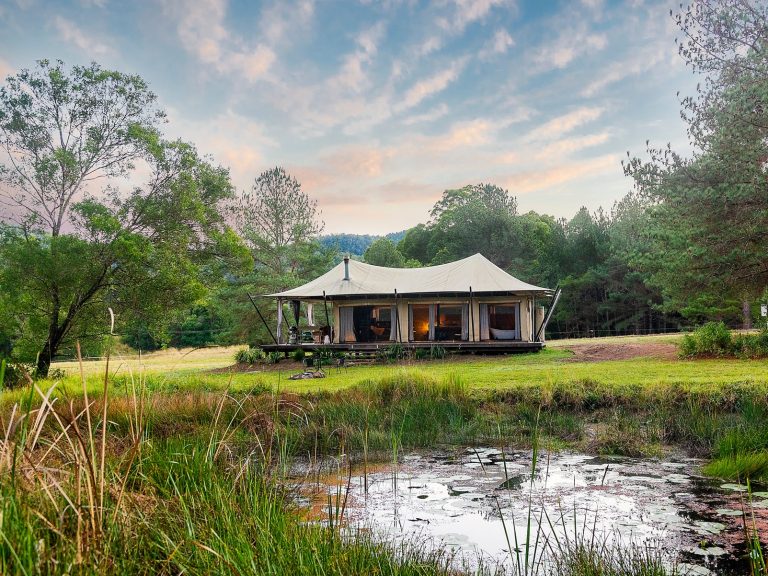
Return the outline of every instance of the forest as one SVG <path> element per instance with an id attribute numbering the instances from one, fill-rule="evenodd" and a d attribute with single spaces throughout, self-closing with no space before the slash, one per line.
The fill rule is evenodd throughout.
<path id="1" fill-rule="evenodd" d="M 716 319 L 735 327 L 751 327 L 765 301 L 768 281 L 765 241 L 768 206 L 765 171 L 768 154 L 768 52 L 751 48 L 768 42 L 768 24 L 762 11 L 741 12 L 738 3 L 705 5 L 675 16 L 683 38 L 678 44 L 680 55 L 701 78 L 698 91 L 680 101 L 693 152 L 685 156 L 668 146 L 650 144 L 642 158 L 628 154 L 623 164 L 629 192 L 613 206 L 591 210 L 585 206 L 568 220 L 519 210 L 514 191 L 480 181 L 443 192 L 423 224 L 385 237 L 325 236 L 318 203 L 296 178 L 279 166 L 255 175 L 251 189 L 235 190 L 227 169 L 200 154 L 192 143 L 167 138 L 162 130 L 167 118 L 147 83 L 139 76 L 105 69 L 96 64 L 69 67 L 61 61 L 44 60 L 5 79 L 0 90 L 0 146 L 6 158 L 0 168 L 3 211 L 0 232 L 0 352 L 11 360 L 31 364 L 44 376 L 55 358 L 72 357 L 78 341 L 87 356 L 99 356 L 106 334 L 119 334 L 125 344 L 137 349 L 263 342 L 269 337 L 251 301 L 252 296 L 269 323 L 274 321 L 273 303 L 258 296 L 299 285 L 330 269 L 346 252 L 363 252 L 359 257 L 374 265 L 415 267 L 440 264 L 480 252 L 503 269 L 528 282 L 562 290 L 563 295 L 548 332 L 548 338 L 649 333 L 681 330 Z"/>

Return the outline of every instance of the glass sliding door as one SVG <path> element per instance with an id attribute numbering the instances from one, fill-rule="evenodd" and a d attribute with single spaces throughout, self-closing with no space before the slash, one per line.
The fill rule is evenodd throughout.
<path id="1" fill-rule="evenodd" d="M 410 340 L 415 342 L 424 341 L 459 341 L 468 339 L 468 308 L 467 304 L 410 304 Z"/>
<path id="2" fill-rule="evenodd" d="M 387 305 L 344 306 L 340 308 L 340 330 L 341 342 L 356 342 L 360 343 L 371 342 L 387 342 L 396 339 L 396 327 L 394 306 Z"/>
<path id="3" fill-rule="evenodd" d="M 421 341 L 429 341 L 432 333 L 430 319 L 432 310 L 432 306 L 428 304 L 423 305 L 410 305 L 410 340 L 418 342 Z"/>

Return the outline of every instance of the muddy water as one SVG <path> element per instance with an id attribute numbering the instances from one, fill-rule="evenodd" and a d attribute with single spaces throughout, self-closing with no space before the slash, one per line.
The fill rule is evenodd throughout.
<path id="1" fill-rule="evenodd" d="M 540 455 L 532 475 L 532 453 L 503 454 L 492 447 L 457 451 L 415 452 L 400 457 L 397 465 L 378 466 L 364 475 L 359 467 L 320 479 L 318 501 L 327 502 L 326 493 L 339 494 L 339 485 L 350 485 L 343 519 L 350 525 L 371 528 L 385 537 L 422 541 L 434 546 L 447 546 L 456 552 L 458 562 L 476 565 L 478 556 L 513 570 L 518 558 L 523 559 L 530 510 L 531 541 L 540 540 L 536 551 L 529 555 L 547 558 L 547 542 L 565 542 L 577 536 L 611 544 L 654 548 L 683 574 L 743 574 L 749 571 L 744 558 L 742 506 L 745 496 L 739 486 L 705 480 L 698 472 L 700 461 L 689 459 L 670 461 L 598 457 L 565 453 Z M 768 521 L 768 492 L 757 492 L 752 507 L 758 523 Z"/>

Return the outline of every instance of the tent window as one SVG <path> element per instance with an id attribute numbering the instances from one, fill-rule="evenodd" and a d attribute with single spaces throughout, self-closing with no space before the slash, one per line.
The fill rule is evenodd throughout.
<path id="1" fill-rule="evenodd" d="M 462 340 L 462 336 L 463 319 L 465 312 L 465 306 L 460 305 L 437 305 L 436 320 L 434 334 L 434 339 L 438 341 L 443 341 Z"/>
<path id="2" fill-rule="evenodd" d="M 516 340 L 520 339 L 519 315 L 519 304 L 515 303 L 507 304 L 494 304 L 488 305 L 489 329 L 491 339 L 502 340 Z"/>

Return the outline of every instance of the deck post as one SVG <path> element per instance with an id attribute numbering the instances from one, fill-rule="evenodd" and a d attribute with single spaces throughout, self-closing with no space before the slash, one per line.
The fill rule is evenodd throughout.
<path id="1" fill-rule="evenodd" d="M 399 318 L 399 308 L 397 300 L 398 300 L 398 296 L 397 289 L 394 290 L 395 304 L 395 312 L 396 330 L 396 334 L 397 342 L 402 342 L 401 332 L 401 328 Z"/>
<path id="2" fill-rule="evenodd" d="M 326 293 L 327 292 L 323 291 L 323 300 L 326 319 L 326 325 L 328 328 L 330 341 L 333 343 L 334 337 L 333 331 L 331 327 L 331 323 L 330 323 L 328 310 Z"/>
<path id="3" fill-rule="evenodd" d="M 277 329 L 276 333 L 277 337 L 277 342 L 278 344 L 282 343 L 282 334 L 283 312 L 282 299 L 278 298 L 277 301 Z"/>
<path id="4" fill-rule="evenodd" d="M 471 341 L 474 342 L 475 340 L 475 333 L 474 316 L 473 295 L 473 291 L 471 285 L 469 288 L 469 296 L 470 300 L 469 301 L 470 323 L 471 331 Z"/>

